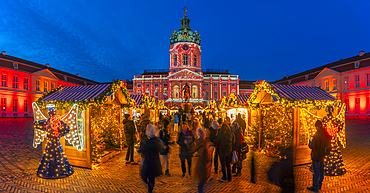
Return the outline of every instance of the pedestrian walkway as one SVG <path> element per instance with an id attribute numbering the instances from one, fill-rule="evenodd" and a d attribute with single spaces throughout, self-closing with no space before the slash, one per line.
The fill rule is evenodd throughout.
<path id="1" fill-rule="evenodd" d="M 41 148 L 32 148 L 33 135 L 0 135 L 0 191 L 9 192 L 138 192 L 148 192 L 139 175 L 139 166 L 125 164 L 125 152 L 122 153 L 96 168 L 92 170 L 78 167 L 74 167 L 75 173 L 70 177 L 59 179 L 41 179 L 36 176 L 36 172 L 41 156 Z M 322 192 L 370 192 L 370 132 L 352 133 L 349 131 L 358 131 L 358 127 L 362 131 L 370 131 L 370 124 L 348 124 L 349 123 L 359 123 L 351 119 L 347 125 L 347 148 L 342 150 L 344 163 L 348 173 L 341 176 L 325 177 Z M 270 166 L 276 159 L 264 155 L 260 153 L 256 153 L 256 169 L 257 173 L 256 184 L 250 183 L 250 164 L 251 154 L 244 160 L 242 176 L 233 178 L 232 182 L 219 183 L 218 179 L 223 175 L 212 173 L 212 177 L 205 187 L 205 192 L 279 192 L 280 188 L 268 182 L 266 173 Z M 174 145 L 171 150 L 170 167 L 171 177 L 163 176 L 156 178 L 156 184 L 153 192 L 162 193 L 166 193 L 197 192 L 197 180 L 193 177 L 181 177 L 181 171 L 180 160 L 178 156 L 178 146 Z M 312 174 L 309 170 L 309 165 L 303 165 L 294 167 L 295 172 L 296 192 L 310 192 L 305 188 L 312 185 Z M 197 157 L 193 157 L 193 166 L 195 166 Z M 136 153 L 135 160 L 139 160 L 139 156 Z"/>

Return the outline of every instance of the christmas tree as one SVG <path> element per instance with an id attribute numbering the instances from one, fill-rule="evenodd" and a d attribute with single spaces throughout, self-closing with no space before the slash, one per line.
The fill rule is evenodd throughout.
<path id="1" fill-rule="evenodd" d="M 325 158 L 324 163 L 324 165 L 325 175 L 329 176 L 333 176 L 342 175 L 346 173 L 346 169 L 345 169 L 343 161 L 342 156 L 336 137 L 333 139 L 332 140 L 332 150 L 329 155 Z"/>
<path id="2" fill-rule="evenodd" d="M 333 176 L 342 175 L 346 172 L 343 161 L 342 155 L 340 151 L 337 138 L 341 136 L 340 134 L 345 133 L 344 128 L 345 128 L 345 124 L 343 118 L 345 116 L 341 116 L 341 112 L 340 110 L 339 116 L 334 117 L 333 114 L 334 108 L 330 105 L 326 107 L 327 116 L 323 118 L 323 126 L 325 130 L 325 134 L 332 137 L 331 143 L 332 145 L 332 149 L 329 155 L 325 158 L 324 163 L 325 176 L 326 175 Z"/>

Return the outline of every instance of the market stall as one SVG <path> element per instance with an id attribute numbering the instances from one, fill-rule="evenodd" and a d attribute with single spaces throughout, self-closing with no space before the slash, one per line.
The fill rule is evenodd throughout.
<path id="1" fill-rule="evenodd" d="M 179 110 L 178 106 L 176 104 L 172 106 L 169 110 L 171 115 L 177 113 Z"/>
<path id="2" fill-rule="evenodd" d="M 312 138 L 316 130 L 314 126 L 316 119 L 311 119 L 312 115 L 323 118 L 326 114 L 325 109 L 329 104 L 333 106 L 336 115 L 340 114 L 344 114 L 343 107 L 340 100 L 338 100 L 320 88 L 304 86 L 269 84 L 264 81 L 258 81 L 255 86 L 254 93 L 249 97 L 248 102 L 251 112 L 250 133 L 250 143 L 254 144 L 265 153 L 272 156 L 279 156 L 283 149 L 289 147 L 293 147 L 295 165 L 309 163 L 311 162 L 310 153 L 308 146 L 309 138 Z M 344 129 L 338 134 L 341 136 L 340 141 L 345 144 L 345 133 Z"/>
<path id="3" fill-rule="evenodd" d="M 227 116 L 230 118 L 231 122 L 235 121 L 238 115 L 239 114 L 240 114 L 245 122 L 249 121 L 248 120 L 248 117 L 247 100 L 245 95 L 239 95 L 237 96 L 233 93 L 232 93 L 227 97 L 225 97 L 223 98 L 219 107 L 225 116 Z"/>
<path id="4" fill-rule="evenodd" d="M 59 87 L 41 97 L 37 102 L 33 104 L 34 109 L 41 109 L 46 116 L 47 106 L 54 105 L 58 115 L 63 115 L 73 106 L 77 106 L 77 124 L 78 136 L 81 146 L 77 149 L 72 147 L 75 145 L 68 142 L 61 138 L 61 142 L 71 165 L 83 167 L 92 168 L 92 165 L 101 161 L 102 156 L 109 150 L 122 148 L 122 141 L 121 116 L 122 108 L 130 108 L 135 102 L 130 98 L 125 82 L 118 80 L 112 83 L 91 85 L 75 86 Z"/>

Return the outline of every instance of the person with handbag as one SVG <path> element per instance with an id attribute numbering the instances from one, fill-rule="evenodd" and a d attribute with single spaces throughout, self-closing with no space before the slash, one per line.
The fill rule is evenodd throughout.
<path id="1" fill-rule="evenodd" d="M 232 173 L 237 173 L 233 176 L 236 177 L 241 175 L 242 165 L 242 161 L 243 159 L 241 155 L 240 149 L 244 139 L 242 133 L 241 128 L 240 128 L 238 123 L 236 122 L 235 121 L 232 125 L 232 127 L 235 137 L 234 150 L 235 148 L 238 160 L 233 164 L 232 169 Z"/>
<path id="2" fill-rule="evenodd" d="M 221 179 L 219 181 L 221 182 L 232 181 L 231 164 L 232 155 L 235 150 L 235 146 L 234 145 L 235 141 L 235 137 L 228 124 L 227 123 L 223 123 L 220 130 L 217 135 L 215 143 L 219 151 L 219 156 L 221 164 L 221 170 L 223 175 Z"/>
<path id="3" fill-rule="evenodd" d="M 169 172 L 169 161 L 170 157 L 169 153 L 170 147 L 169 148 L 171 138 L 169 132 L 168 133 L 168 128 L 170 124 L 169 120 L 166 118 L 165 117 L 162 121 L 162 127 L 159 132 L 159 137 L 162 141 L 164 144 L 164 149 L 160 152 L 161 162 L 162 168 L 165 168 L 165 175 L 170 176 L 171 176 Z"/>
<path id="4" fill-rule="evenodd" d="M 127 118 L 123 121 L 124 127 L 124 131 L 126 139 L 127 147 L 128 145 L 126 156 L 126 164 L 137 165 L 139 164 L 136 162 L 134 162 L 134 146 L 136 137 L 135 136 L 136 129 L 135 128 L 135 124 L 132 120 L 131 116 L 129 114 L 125 114 L 125 118 Z"/>
<path id="5" fill-rule="evenodd" d="M 180 147 L 180 151 L 179 155 L 181 162 L 182 174 L 183 172 L 182 177 L 185 177 L 186 171 L 185 159 L 186 161 L 187 159 L 188 167 L 188 172 L 190 177 L 191 175 L 191 169 L 192 159 L 193 155 L 191 151 L 191 147 L 194 141 L 194 137 L 191 130 L 189 128 L 187 123 L 186 122 L 182 122 L 182 131 L 179 133 L 178 134 L 177 143 Z"/>

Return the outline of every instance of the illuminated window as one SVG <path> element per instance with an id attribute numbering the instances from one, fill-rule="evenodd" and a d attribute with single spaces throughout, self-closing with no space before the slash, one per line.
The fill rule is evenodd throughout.
<path id="1" fill-rule="evenodd" d="M 355 98 L 355 110 L 356 112 L 360 111 L 360 98 Z"/>
<path id="2" fill-rule="evenodd" d="M 13 99 L 13 112 L 17 112 L 18 110 L 18 99 Z"/>
<path id="3" fill-rule="evenodd" d="M 345 77 L 344 80 L 344 89 L 348 89 L 349 87 L 348 81 L 348 77 Z"/>
<path id="4" fill-rule="evenodd" d="M 346 108 L 346 110 L 344 111 L 348 112 L 349 110 L 349 99 L 347 97 L 345 100 Z"/>
<path id="5" fill-rule="evenodd" d="M 192 87 L 192 98 L 196 98 L 194 99 L 198 98 L 198 86 L 194 85 Z"/>
<path id="6" fill-rule="evenodd" d="M 333 79 L 333 90 L 337 90 L 337 80 L 335 79 Z"/>
<path id="7" fill-rule="evenodd" d="M 38 80 L 36 80 L 36 91 L 40 91 L 40 81 Z"/>
<path id="8" fill-rule="evenodd" d="M 6 111 L 6 98 L 1 98 L 1 111 Z"/>
<path id="9" fill-rule="evenodd" d="M 29 88 L 29 79 L 28 78 L 24 78 L 24 90 L 28 90 Z"/>
<path id="10" fill-rule="evenodd" d="M 13 88 L 18 88 L 18 76 L 13 76 Z"/>
<path id="11" fill-rule="evenodd" d="M 198 56 L 194 55 L 194 66 L 197 66 L 197 57 Z"/>
<path id="12" fill-rule="evenodd" d="M 188 65 L 188 55 L 187 54 L 183 54 L 183 65 Z"/>
<path id="13" fill-rule="evenodd" d="M 318 84 L 319 89 L 320 88 L 322 87 L 322 83 L 320 81 Z"/>
<path id="14" fill-rule="evenodd" d="M 7 74 L 2 74 L 2 85 L 1 83 L 2 87 L 7 87 Z"/>
<path id="15" fill-rule="evenodd" d="M 175 53 L 174 58 L 174 66 L 177 66 L 177 55 Z"/>
<path id="16" fill-rule="evenodd" d="M 329 81 L 327 79 L 325 82 L 325 91 L 329 91 Z"/>
<path id="17" fill-rule="evenodd" d="M 365 85 L 370 86 L 370 74 L 367 74 L 367 84 Z"/>
<path id="18" fill-rule="evenodd" d="M 45 81 L 44 84 L 44 92 L 48 92 L 48 82 Z"/>
<path id="19" fill-rule="evenodd" d="M 139 95 L 141 95 L 141 90 L 138 90 L 137 93 Z"/>
<path id="20" fill-rule="evenodd" d="M 28 112 L 28 101 L 26 100 L 24 100 L 24 112 Z"/>
<path id="21" fill-rule="evenodd" d="M 356 75 L 355 78 L 355 88 L 360 87 L 360 84 L 359 75 Z"/>
<path id="22" fill-rule="evenodd" d="M 176 84 L 173 88 L 173 98 L 176 98 L 174 99 L 179 98 L 179 86 L 177 85 Z"/>

